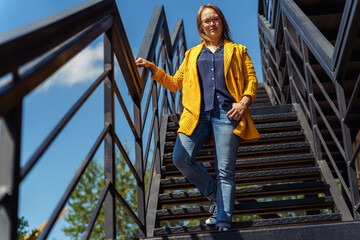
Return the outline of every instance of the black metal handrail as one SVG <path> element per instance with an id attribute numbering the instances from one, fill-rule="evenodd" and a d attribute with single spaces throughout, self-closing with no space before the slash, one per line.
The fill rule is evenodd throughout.
<path id="1" fill-rule="evenodd" d="M 18 214 L 18 197 L 19 185 L 40 160 L 42 156 L 63 129 L 97 88 L 104 82 L 104 127 L 53 211 L 48 223 L 38 239 L 46 239 L 62 210 L 100 145 L 104 142 L 105 184 L 82 239 L 89 239 L 90 235 L 103 204 L 105 201 L 105 239 L 116 239 L 115 216 L 116 198 L 139 227 L 139 237 L 146 237 L 146 212 L 154 171 L 160 172 L 161 159 L 159 138 L 162 118 L 168 114 L 174 114 L 181 110 L 181 93 L 170 93 L 153 80 L 148 82 L 148 70 L 136 67 L 128 39 L 116 4 L 114 0 L 91 0 L 84 3 L 37 22 L 28 27 L 20 28 L 0 36 L 0 59 L 1 63 L 0 76 L 10 75 L 0 89 L 1 142 L 0 151 L 1 160 L 0 165 L 0 208 L 8 210 L 0 213 L 3 224 L 0 228 L 3 239 L 15 239 Z M 23 168 L 20 168 L 21 120 L 23 99 L 57 70 L 102 34 L 104 38 L 104 71 L 73 105 L 35 151 Z M 173 74 L 183 59 L 186 49 L 184 26 L 180 18 L 170 36 L 163 6 L 159 6 L 155 8 L 138 55 L 160 64 L 160 56 L 162 68 Z M 138 210 L 136 214 L 119 192 L 115 180 L 115 146 L 119 149 L 136 181 Z M 115 130 L 115 98 L 121 107 L 135 140 L 135 164 L 132 163 Z M 133 117 L 130 116 L 128 108 L 114 79 L 114 56 L 116 57 L 133 103 Z M 151 142 L 154 146 L 150 171 L 146 171 L 151 153 Z M 149 174 L 147 197 L 145 199 L 145 174 Z M 144 132 L 146 122 L 151 122 L 148 134 Z M 142 98 L 147 85 L 150 86 L 146 98 Z M 144 99 L 146 99 L 144 112 L 141 107 Z M 142 147 L 146 138 L 146 148 Z M 175 66 L 172 62 L 176 56 Z"/>
<path id="2" fill-rule="evenodd" d="M 350 57 L 353 44 L 359 30 L 358 24 L 360 17 L 354 13 L 360 13 L 360 1 L 347 0 L 345 6 L 336 41 L 335 47 L 329 42 L 305 14 L 301 10 L 293 0 L 259 0 L 259 13 L 258 17 L 262 66 L 265 81 L 269 87 L 276 104 L 296 103 L 300 105 L 310 126 L 312 126 L 313 149 L 318 160 L 322 160 L 325 154 L 334 170 L 336 176 L 339 180 L 344 198 L 350 203 L 348 207 L 352 213 L 352 217 L 345 217 L 347 210 L 342 199 L 335 203 L 342 209 L 343 220 L 360 219 L 359 210 L 359 193 L 355 171 L 354 159 L 359 154 L 360 145 L 351 139 L 350 129 L 356 127 L 349 119 L 350 115 L 354 115 L 353 107 L 358 98 L 358 94 L 360 86 L 360 74 L 356 81 L 351 97 L 347 99 L 342 84 L 344 77 L 344 68 Z M 315 58 L 327 76 L 327 80 L 335 86 L 336 92 L 336 97 L 331 97 L 323 85 L 324 76 L 318 76 L 310 63 L 310 53 Z M 328 118 L 332 117 L 341 130 L 341 135 L 336 134 Z M 325 113 L 319 103 L 320 97 L 329 107 L 332 113 Z M 332 155 L 336 152 L 340 153 L 342 163 L 337 163 Z M 326 141 L 321 130 L 330 133 L 331 141 Z M 346 164 L 346 172 L 341 172 L 339 164 Z M 314 88 L 320 89 L 320 93 L 314 93 Z M 283 55 L 286 61 L 282 60 Z"/>

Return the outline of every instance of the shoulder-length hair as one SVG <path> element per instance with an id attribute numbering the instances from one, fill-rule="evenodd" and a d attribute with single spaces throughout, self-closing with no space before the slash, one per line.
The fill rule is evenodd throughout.
<path id="1" fill-rule="evenodd" d="M 230 37 L 230 30 L 227 22 L 221 10 L 216 6 L 212 4 L 208 4 L 201 6 L 198 12 L 197 17 L 196 19 L 198 32 L 202 42 L 208 43 L 210 41 L 209 37 L 205 34 L 203 28 L 201 24 L 202 24 L 201 17 L 202 13 L 206 8 L 210 8 L 214 10 L 220 18 L 221 20 L 222 26 L 223 24 L 222 38 L 227 40 L 232 41 Z"/>

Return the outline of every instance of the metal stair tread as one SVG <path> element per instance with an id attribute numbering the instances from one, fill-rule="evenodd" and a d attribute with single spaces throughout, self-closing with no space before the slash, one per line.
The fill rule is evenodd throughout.
<path id="1" fill-rule="evenodd" d="M 338 213 L 333 213 L 331 214 L 321 214 L 305 216 L 290 217 L 269 219 L 255 220 L 249 221 L 233 222 L 232 230 L 239 229 L 250 229 L 265 227 L 272 227 L 288 225 L 297 224 L 306 224 L 313 223 L 328 222 L 341 221 L 341 215 Z M 214 224 L 212 225 L 202 224 L 198 225 L 176 227 L 156 228 L 154 230 L 154 236 L 158 236 L 176 234 L 187 234 L 203 232 L 213 232 L 218 230 Z"/>
<path id="2" fill-rule="evenodd" d="M 259 130 L 275 128 L 294 127 L 301 127 L 301 123 L 298 121 L 289 121 L 287 122 L 283 122 L 265 123 L 255 124 L 255 127 Z M 178 127 L 179 127 L 178 123 L 174 122 L 169 122 L 167 125 L 168 132 L 173 131 L 177 131 Z"/>
<path id="3" fill-rule="evenodd" d="M 291 119 L 292 120 L 297 120 L 297 115 L 295 111 L 294 110 L 290 110 L 287 108 L 292 108 L 292 105 L 288 106 L 286 105 L 282 105 L 281 107 L 287 107 L 283 111 L 285 112 L 280 112 L 276 109 L 273 108 L 275 107 L 279 108 L 280 106 L 261 106 L 250 109 L 252 116 L 252 118 L 255 124 L 260 122 L 269 121 L 286 121 Z M 172 121 L 169 117 L 169 122 L 173 122 Z"/>
<path id="4" fill-rule="evenodd" d="M 264 133 L 260 134 L 260 138 L 258 141 L 264 140 L 267 139 L 274 139 L 278 138 L 291 137 L 304 136 L 304 132 L 302 131 L 290 131 L 288 132 L 280 132 L 268 133 Z M 177 133 L 175 132 L 167 132 L 166 135 L 167 138 L 173 138 L 177 136 Z M 165 147 L 173 147 L 174 145 L 174 141 L 170 141 L 172 142 L 165 142 Z"/>
<path id="5" fill-rule="evenodd" d="M 269 99 L 269 97 L 266 92 L 258 92 L 256 98 L 256 99 L 260 99 L 265 98 Z"/>
<path id="6" fill-rule="evenodd" d="M 258 130 L 267 129 L 276 128 L 293 127 L 301 127 L 301 123 L 298 121 L 292 121 L 288 122 L 283 122 L 267 123 L 255 124 L 255 126 Z"/>
<path id="7" fill-rule="evenodd" d="M 256 98 L 253 103 L 254 104 L 262 102 L 270 102 L 270 100 L 267 96 L 266 98 L 262 97 L 264 98 Z"/>
<path id="8" fill-rule="evenodd" d="M 293 118 L 297 118 L 297 116 L 295 112 L 289 112 L 285 113 L 276 113 L 266 114 L 252 115 L 252 117 L 255 123 L 258 121 L 263 120 L 267 120 L 282 119 Z"/>
<path id="9" fill-rule="evenodd" d="M 260 151 L 279 150 L 295 148 L 305 148 L 310 147 L 310 144 L 306 142 L 293 142 L 295 143 L 290 143 L 270 144 L 263 145 L 249 146 L 240 146 L 238 149 L 238 153 L 258 152 Z M 212 155 L 214 154 L 214 150 L 208 150 L 206 151 L 200 151 L 197 156 L 207 156 Z M 172 159 L 172 153 L 167 153 L 163 155 L 163 159 L 166 160 Z"/>
<path id="10" fill-rule="evenodd" d="M 250 111 L 252 110 L 250 109 L 257 107 L 262 106 L 260 107 L 264 106 L 262 107 L 268 106 L 272 106 L 271 101 L 268 99 L 259 99 L 255 102 L 254 100 L 254 103 L 250 106 L 249 107 Z"/>
<path id="11" fill-rule="evenodd" d="M 302 168 L 278 169 L 274 170 L 259 171 L 247 172 L 235 173 L 234 177 L 235 181 L 239 179 L 249 178 L 262 177 L 267 177 L 272 176 L 270 177 L 285 175 L 294 175 L 298 174 L 315 173 L 319 173 L 320 169 L 317 167 L 304 167 Z M 163 188 L 166 185 L 180 184 L 184 183 L 188 183 L 192 184 L 191 182 L 184 177 L 178 177 L 180 178 L 175 178 L 161 179 L 160 182 Z M 215 174 L 212 174 L 212 177 L 215 178 Z"/>
<path id="12" fill-rule="evenodd" d="M 328 186 L 325 182 L 319 181 L 312 181 L 310 182 L 279 184 L 259 186 L 247 187 L 236 188 L 235 193 L 238 199 L 242 200 L 260 198 L 267 198 L 275 196 L 286 196 L 290 194 L 295 195 L 304 195 L 304 192 L 309 193 L 311 189 L 312 191 L 318 193 L 327 191 Z M 180 192 L 159 194 L 158 197 L 161 203 L 164 204 L 168 202 L 174 204 L 178 203 L 182 201 L 196 203 L 196 199 L 202 199 L 202 202 L 208 202 L 207 198 L 199 191 L 195 191 L 193 192 Z"/>
<path id="13" fill-rule="evenodd" d="M 287 104 L 285 105 L 275 105 L 265 106 L 253 109 L 250 110 L 254 121 L 258 119 L 262 120 L 263 119 L 267 119 L 295 117 L 297 116 L 292 104 Z M 172 121 L 174 114 L 170 114 L 169 117 L 169 121 Z"/>
<path id="14" fill-rule="evenodd" d="M 314 156 L 313 154 L 299 154 L 295 155 L 289 155 L 273 157 L 253 158 L 244 159 L 238 160 L 236 162 L 236 166 L 247 165 L 254 166 L 252 165 L 274 164 L 278 164 L 282 162 L 287 162 L 303 160 L 308 160 L 315 161 Z M 167 165 L 161 167 L 162 173 L 166 172 L 167 171 L 178 171 L 176 167 L 173 165 Z M 210 162 L 202 162 L 200 163 L 203 167 L 208 168 L 215 167 L 215 165 L 214 161 Z"/>
<path id="15" fill-rule="evenodd" d="M 308 198 L 297 199 L 283 200 L 274 201 L 256 202 L 241 202 L 234 205 L 234 215 L 238 215 L 240 213 L 259 214 L 264 212 L 269 213 L 269 211 L 277 213 L 282 209 L 288 211 L 299 209 L 299 206 L 307 206 L 315 205 L 323 209 L 328 209 L 331 204 L 333 204 L 333 197 L 329 196 L 324 197 Z M 177 220 L 181 219 L 202 218 L 212 215 L 209 212 L 209 206 L 201 206 L 199 207 L 184 208 L 170 209 L 165 209 L 157 210 L 156 213 L 158 220 L 165 220 L 173 219 Z"/>

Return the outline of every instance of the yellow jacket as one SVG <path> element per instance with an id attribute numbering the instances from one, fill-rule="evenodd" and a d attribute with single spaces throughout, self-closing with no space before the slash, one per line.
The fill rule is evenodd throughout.
<path id="1" fill-rule="evenodd" d="M 193 132 L 197 125 L 199 120 L 201 104 L 201 93 L 197 68 L 197 60 L 204 44 L 202 43 L 190 49 L 185 53 L 185 57 L 181 65 L 175 75 L 171 76 L 165 73 L 161 68 L 151 77 L 172 92 L 182 89 L 184 109 L 179 122 L 179 129 L 178 131 L 190 136 Z M 251 96 L 252 102 L 256 97 L 258 84 L 252 62 L 248 54 L 245 46 L 225 40 L 224 49 L 224 65 L 225 81 L 229 92 L 238 103 L 241 100 L 243 95 L 247 95 Z M 250 111 L 246 111 L 239 124 L 233 132 L 244 140 L 247 141 L 259 139 L 260 135 L 255 127 L 251 116 Z"/>

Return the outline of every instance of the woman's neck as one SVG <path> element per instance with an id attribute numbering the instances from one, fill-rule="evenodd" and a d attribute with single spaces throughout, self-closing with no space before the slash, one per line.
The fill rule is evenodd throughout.
<path id="1" fill-rule="evenodd" d="M 210 41 L 205 43 L 205 47 L 209 49 L 210 51 L 214 53 L 219 47 L 223 46 L 224 42 L 223 44 L 223 39 L 219 39 L 221 40 Z"/>
<path id="2" fill-rule="evenodd" d="M 215 47 L 217 48 L 222 46 L 223 44 L 223 39 L 218 39 L 216 40 L 210 40 L 210 41 L 205 43 L 205 46 L 208 47 Z"/>

